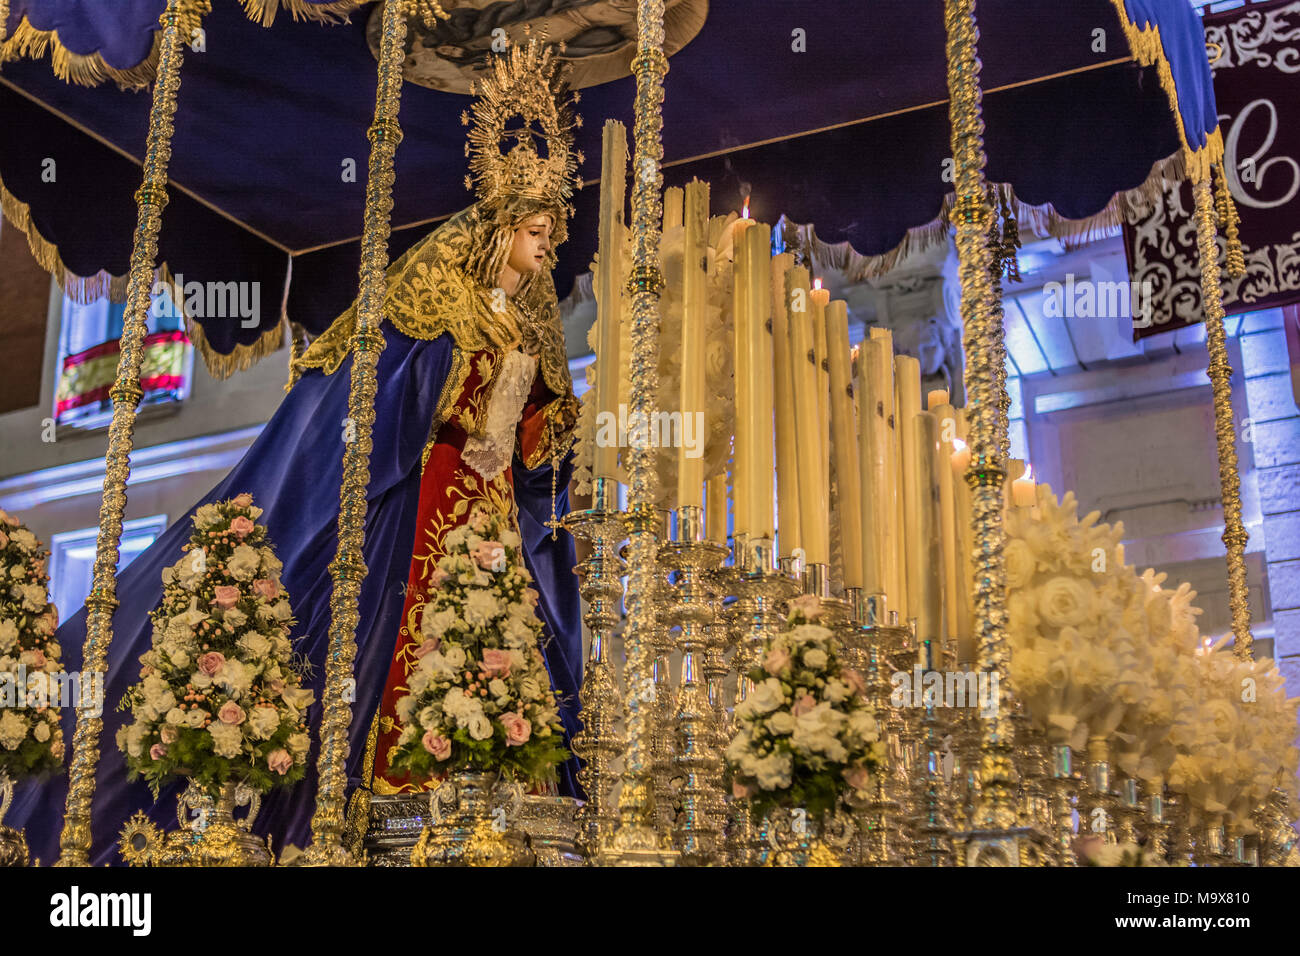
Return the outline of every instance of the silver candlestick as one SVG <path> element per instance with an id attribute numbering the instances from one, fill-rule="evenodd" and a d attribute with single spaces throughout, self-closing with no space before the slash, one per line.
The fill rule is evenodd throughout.
<path id="1" fill-rule="evenodd" d="M 573 748 L 584 764 L 578 775 L 588 798 L 578 812 L 578 845 L 590 859 L 604 838 L 617 824 L 617 810 L 611 791 L 618 778 L 612 766 L 624 747 L 618 728 L 621 710 L 615 674 L 609 658 L 609 642 L 621 618 L 622 582 L 618 545 L 625 538 L 624 524 L 617 508 L 617 483 L 611 479 L 597 478 L 593 481 L 592 507 L 567 514 L 562 522 L 575 538 L 591 543 L 591 555 L 576 568 L 580 581 L 580 592 L 588 607 L 583 618 L 592 636 L 583 679 L 583 730 L 572 739 Z"/>

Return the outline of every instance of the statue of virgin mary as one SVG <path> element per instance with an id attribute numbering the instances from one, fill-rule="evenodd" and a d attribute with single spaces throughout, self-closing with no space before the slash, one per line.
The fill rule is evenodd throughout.
<path id="1" fill-rule="evenodd" d="M 580 618 L 573 539 L 554 520 L 568 510 L 572 431 L 577 412 L 551 274 L 555 247 L 564 240 L 575 167 L 568 140 L 572 123 L 557 61 L 534 40 L 511 51 L 483 85 L 470 135 L 477 202 L 451 217 L 390 266 L 383 315 L 363 555 L 368 570 L 360 591 L 348 775 L 355 794 L 417 792 L 428 784 L 391 773 L 388 752 L 397 739 L 396 710 L 421 641 L 421 612 L 447 532 L 468 520 L 474 504 L 483 504 L 508 517 L 521 537 L 544 628 L 543 657 L 561 705 L 566 745 L 577 731 L 582 664 Z M 332 584 L 328 565 L 335 556 L 351 366 L 349 340 L 357 322 L 356 303 L 295 360 L 292 388 L 251 448 L 226 477 L 119 574 L 92 822 L 92 864 L 119 864 L 116 841 L 126 819 L 141 808 L 158 825 L 175 826 L 177 783 L 155 800 L 144 782 L 127 783 L 123 756 L 111 743 L 129 714 L 115 710 L 151 645 L 149 612 L 161 598 L 161 571 L 176 561 L 192 529 L 191 517 L 199 506 L 251 492 L 277 551 L 296 623 L 292 637 L 318 701 L 309 711 L 312 744 L 306 780 L 266 796 L 252 830 L 272 837 L 275 850 L 309 843 Z M 63 777 L 19 788 L 6 822 L 25 829 L 32 856 L 48 863 L 56 861 L 68 782 Z M 84 609 L 61 626 L 57 634 L 68 670 L 79 669 L 86 624 Z M 574 758 L 559 768 L 560 794 L 580 796 Z M 353 799 L 349 826 L 364 833 L 364 799 Z M 64 709 L 65 739 L 72 739 L 74 709 Z M 514 133 L 503 127 L 510 116 L 522 116 L 526 125 Z M 543 157 L 532 143 L 537 125 L 547 140 Z M 498 144 L 513 135 L 518 145 L 503 155 Z"/>

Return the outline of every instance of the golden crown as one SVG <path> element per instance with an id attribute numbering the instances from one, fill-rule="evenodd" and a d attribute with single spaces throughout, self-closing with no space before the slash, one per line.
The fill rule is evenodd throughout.
<path id="1" fill-rule="evenodd" d="M 530 36 L 493 59 L 484 78 L 473 83 L 470 91 L 478 96 L 471 111 L 462 112 L 462 125 L 471 126 L 465 150 L 470 159 L 470 173 L 465 180 L 467 189 L 476 188 L 480 202 L 497 209 L 508 200 L 520 198 L 536 200 L 573 215 L 568 200 L 581 183 L 577 171 L 584 158 L 572 149 L 573 129 L 581 126 L 581 119 L 571 109 L 578 96 L 569 97 L 566 82 L 568 68 L 560 60 L 556 49 L 536 37 Z M 513 139 L 516 145 L 503 152 L 503 142 Z M 545 142 L 544 156 L 535 141 L 539 137 Z"/>

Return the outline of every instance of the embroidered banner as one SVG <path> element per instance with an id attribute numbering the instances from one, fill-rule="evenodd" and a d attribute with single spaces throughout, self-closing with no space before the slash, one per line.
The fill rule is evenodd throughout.
<path id="1" fill-rule="evenodd" d="M 1300 302 L 1300 0 L 1281 0 L 1204 16 L 1204 29 L 1212 63 L 1215 91 L 1225 143 L 1225 164 L 1229 185 L 1241 217 L 1240 233 L 1246 264 L 1245 277 L 1223 280 L 1224 306 L 1229 315 Z M 1134 339 L 1194 324 L 1203 320 L 1191 186 L 1169 184 L 1161 195 L 1133 217 L 1123 229 L 1131 281 L 1149 284 L 1149 315 L 1134 318 Z M 1224 259 L 1224 239 L 1219 237 L 1220 264 Z"/>

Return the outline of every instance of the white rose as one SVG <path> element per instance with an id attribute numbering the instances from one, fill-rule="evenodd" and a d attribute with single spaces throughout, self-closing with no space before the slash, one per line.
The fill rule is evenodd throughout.
<path id="1" fill-rule="evenodd" d="M 769 678 L 754 687 L 746 698 L 744 703 L 748 705 L 748 709 L 757 714 L 765 714 L 775 710 L 783 704 L 785 699 L 780 682 L 774 678 Z"/>
<path id="2" fill-rule="evenodd" d="M 310 742 L 309 736 L 305 733 L 292 733 L 287 739 L 286 744 L 287 748 L 294 757 L 299 763 L 309 750 Z"/>
<path id="3" fill-rule="evenodd" d="M 241 636 L 237 642 L 237 646 L 244 650 L 249 657 L 255 660 L 259 660 L 267 656 L 271 649 L 271 641 L 263 635 L 255 631 L 250 631 Z"/>
<path id="4" fill-rule="evenodd" d="M 204 710 L 200 708 L 195 708 L 186 712 L 185 717 L 185 723 L 188 727 L 197 729 L 203 725 L 204 721 L 208 719 L 210 715 Z"/>
<path id="5" fill-rule="evenodd" d="M 453 608 L 445 608 L 434 613 L 423 615 L 421 623 L 421 632 L 423 637 L 428 638 L 435 637 L 440 638 L 449 631 L 458 629 L 461 623 L 459 616 Z"/>
<path id="6" fill-rule="evenodd" d="M 512 530 L 506 529 L 500 532 L 497 540 L 507 548 L 512 549 L 516 549 L 520 547 L 521 541 L 519 535 Z"/>
<path id="7" fill-rule="evenodd" d="M 28 726 L 26 720 L 13 710 L 6 708 L 0 716 L 0 747 L 11 751 L 16 750 L 26 737 Z"/>
<path id="8" fill-rule="evenodd" d="M 18 629 L 16 623 L 10 619 L 0 620 L 0 653 L 8 652 L 16 643 L 18 635 Z"/>
<path id="9" fill-rule="evenodd" d="M 256 575 L 261 560 L 257 550 L 246 544 L 240 544 L 233 551 L 226 563 L 227 572 L 236 580 L 242 582 L 251 581 Z"/>
<path id="10" fill-rule="evenodd" d="M 419 725 L 427 729 L 437 726 L 438 722 L 438 715 L 436 706 L 431 704 L 421 709 L 416 716 L 416 720 Z"/>
<path id="11" fill-rule="evenodd" d="M 137 721 L 129 726 L 126 730 L 126 740 L 127 752 L 131 757 L 140 758 L 143 752 L 143 744 L 146 728 L 145 724 Z"/>
<path id="12" fill-rule="evenodd" d="M 233 607 L 224 611 L 222 617 L 223 622 L 231 625 L 236 628 L 241 627 L 247 622 L 247 615 L 237 607 Z"/>
<path id="13" fill-rule="evenodd" d="M 806 667 L 815 670 L 820 670 L 825 667 L 828 659 L 825 652 L 815 647 L 805 649 L 803 656 L 803 662 Z"/>
<path id="14" fill-rule="evenodd" d="M 226 690 L 231 697 L 238 698 L 247 693 L 250 688 L 254 675 L 253 669 L 248 665 L 236 659 L 227 659 L 221 666 L 214 678 L 216 684 Z"/>
<path id="15" fill-rule="evenodd" d="M 1047 580 L 1038 591 L 1038 612 L 1045 623 L 1053 627 L 1078 626 L 1091 616 L 1095 600 L 1092 586 L 1074 578 L 1059 576 Z"/>
<path id="16" fill-rule="evenodd" d="M 215 720 L 207 729 L 213 741 L 213 752 L 220 757 L 233 758 L 239 756 L 242 746 L 242 731 L 239 725 L 226 724 Z"/>
<path id="17" fill-rule="evenodd" d="M 1037 559 L 1031 547 L 1023 539 L 1013 538 L 1007 542 L 1004 551 L 1004 557 L 1006 568 L 1007 588 L 1018 589 L 1028 586 L 1036 573 Z"/>
<path id="18" fill-rule="evenodd" d="M 201 529 L 206 529 L 211 527 L 222 520 L 222 516 L 220 508 L 214 504 L 206 504 L 199 507 L 195 512 L 194 519 L 196 526 Z"/>
<path id="19" fill-rule="evenodd" d="M 466 660 L 466 655 L 464 650 L 459 646 L 453 645 L 443 652 L 443 656 L 448 666 L 454 671 L 459 671 L 464 667 Z"/>
<path id="20" fill-rule="evenodd" d="M 183 726 L 186 722 L 186 712 L 177 707 L 172 707 L 166 714 L 164 719 L 167 724 L 174 726 Z"/>
<path id="21" fill-rule="evenodd" d="M 192 673 L 189 682 L 197 689 L 204 690 L 212 686 L 213 680 L 211 676 L 200 670 Z"/>
<path id="22" fill-rule="evenodd" d="M 10 539 L 22 549 L 28 551 L 35 549 L 38 543 L 36 537 L 28 530 L 24 528 L 19 528 L 11 533 Z"/>
<path id="23" fill-rule="evenodd" d="M 787 788 L 791 785 L 792 762 L 791 754 L 774 753 L 758 760 L 752 776 L 756 777 L 759 787 L 765 790 L 774 790 Z"/>
<path id="24" fill-rule="evenodd" d="M 38 612 L 44 609 L 47 597 L 45 587 L 39 584 L 27 584 L 20 586 L 22 605 L 24 609 L 33 612 Z"/>
<path id="25" fill-rule="evenodd" d="M 464 605 L 464 616 L 466 621 L 471 627 L 487 625 L 501 613 L 501 603 L 491 592 L 484 590 L 477 590 L 469 592 Z"/>
<path id="26" fill-rule="evenodd" d="M 206 573 L 206 549 L 199 549 L 185 553 L 174 566 L 176 582 L 182 587 L 191 591 L 195 590 Z"/>
<path id="27" fill-rule="evenodd" d="M 480 712 L 471 716 L 467 724 L 468 733 L 473 740 L 485 740 L 491 737 L 493 733 L 491 722 L 485 715 Z"/>
<path id="28" fill-rule="evenodd" d="M 263 740 L 267 739 L 273 735 L 280 725 L 281 718 L 279 713 L 275 707 L 260 706 L 252 708 L 248 722 L 251 733 L 256 739 Z"/>
<path id="29" fill-rule="evenodd" d="M 508 689 L 506 684 L 501 678 L 493 678 L 488 685 L 489 693 L 495 698 L 499 698 L 506 697 L 508 693 Z"/>
<path id="30" fill-rule="evenodd" d="M 288 621 L 292 616 L 292 610 L 289 601 L 285 599 L 281 599 L 275 603 L 272 607 L 273 616 L 276 621 L 283 622 Z"/>
<path id="31" fill-rule="evenodd" d="M 525 676 L 520 680 L 519 687 L 519 692 L 522 698 L 526 700 L 532 700 L 542 697 L 542 690 L 539 680 L 532 676 Z"/>
<path id="32" fill-rule="evenodd" d="M 789 735 L 794 731 L 796 724 L 795 719 L 789 711 L 781 710 L 775 712 L 768 718 L 767 725 L 772 733 L 780 735 Z"/>
<path id="33" fill-rule="evenodd" d="M 422 669 L 416 669 L 411 675 L 408 680 L 409 689 L 413 695 L 418 695 L 424 693 L 432 679 L 432 675 L 429 671 Z M 433 655 L 426 655 L 425 661 L 427 657 Z"/>
<path id="34" fill-rule="evenodd" d="M 51 730 L 49 724 L 44 721 L 38 721 L 33 729 L 33 735 L 38 742 L 43 743 L 49 741 L 51 734 Z"/>
<path id="35" fill-rule="evenodd" d="M 411 723 L 417 701 L 416 694 L 409 694 L 401 697 L 396 701 L 395 710 L 396 715 L 400 723 L 407 725 Z"/>
<path id="36" fill-rule="evenodd" d="M 24 565 L 20 564 L 15 564 L 9 568 L 9 576 L 15 580 L 21 579 L 26 576 L 26 569 Z"/>

